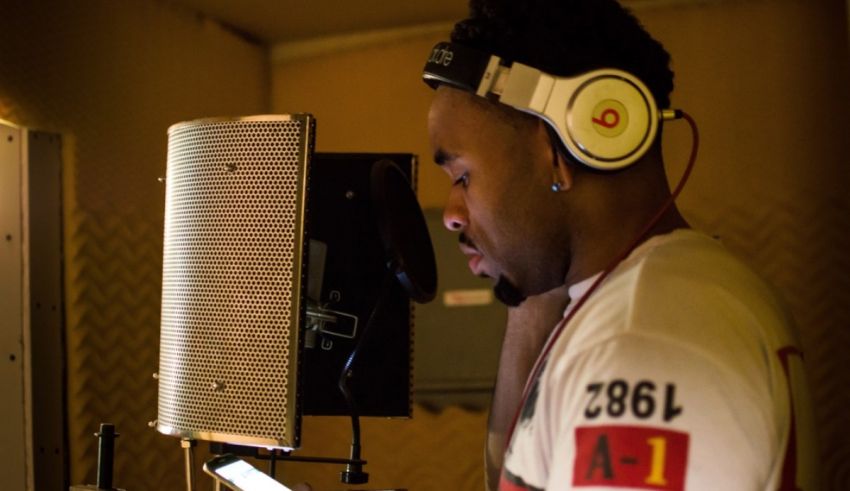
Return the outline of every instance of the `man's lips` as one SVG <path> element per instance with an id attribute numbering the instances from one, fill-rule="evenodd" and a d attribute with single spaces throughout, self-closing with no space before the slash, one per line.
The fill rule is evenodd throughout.
<path id="1" fill-rule="evenodd" d="M 483 274 L 479 269 L 479 265 L 483 258 L 481 255 L 474 255 L 469 258 L 468 265 L 469 268 L 472 273 L 477 276 L 482 276 Z"/>
<path id="2" fill-rule="evenodd" d="M 483 258 L 482 254 L 475 248 L 461 242 L 460 246 L 461 252 L 468 257 L 468 264 L 469 268 L 473 274 L 477 276 L 481 276 L 482 272 L 480 271 L 479 266 Z"/>

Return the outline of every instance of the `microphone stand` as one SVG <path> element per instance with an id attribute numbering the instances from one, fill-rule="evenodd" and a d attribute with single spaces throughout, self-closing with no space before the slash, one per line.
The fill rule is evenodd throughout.
<path id="1" fill-rule="evenodd" d="M 186 487 L 187 491 L 195 491 L 194 457 L 194 448 L 197 444 L 196 440 L 189 438 L 181 438 L 181 446 L 184 450 L 184 461 L 185 471 Z"/>

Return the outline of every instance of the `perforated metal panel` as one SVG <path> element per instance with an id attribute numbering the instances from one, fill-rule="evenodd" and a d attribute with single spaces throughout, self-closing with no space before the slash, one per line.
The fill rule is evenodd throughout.
<path id="1" fill-rule="evenodd" d="M 202 120 L 175 125 L 169 130 L 159 374 L 158 430 L 166 434 L 215 441 L 281 447 L 298 447 L 299 418 L 297 403 L 299 329 L 304 315 L 300 300 L 302 293 L 302 264 L 306 253 L 304 220 L 308 163 L 311 152 L 314 121 L 310 115 L 249 117 L 231 120 Z"/>

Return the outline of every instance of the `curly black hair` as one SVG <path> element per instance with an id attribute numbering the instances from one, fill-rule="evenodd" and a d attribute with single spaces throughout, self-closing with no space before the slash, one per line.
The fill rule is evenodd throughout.
<path id="1" fill-rule="evenodd" d="M 669 66 L 671 57 L 661 44 L 650 36 L 632 13 L 613 0 L 470 0 L 470 17 L 456 24 L 451 36 L 452 41 L 498 55 L 506 60 L 520 62 L 556 76 L 570 76 L 600 68 L 615 68 L 629 72 L 645 83 L 653 95 L 659 108 L 667 108 L 670 104 L 670 93 L 673 88 L 673 73 Z"/>

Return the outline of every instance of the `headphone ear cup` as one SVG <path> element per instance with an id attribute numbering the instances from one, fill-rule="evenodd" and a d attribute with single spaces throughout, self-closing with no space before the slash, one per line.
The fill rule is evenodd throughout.
<path id="1" fill-rule="evenodd" d="M 654 140 L 658 123 L 658 112 L 652 95 L 641 82 L 629 74 L 615 70 L 599 70 L 588 75 L 584 83 L 577 88 L 568 102 L 564 121 L 566 132 L 564 142 L 571 154 L 581 162 L 593 168 L 605 170 L 617 170 L 629 166 L 645 154 Z"/>

